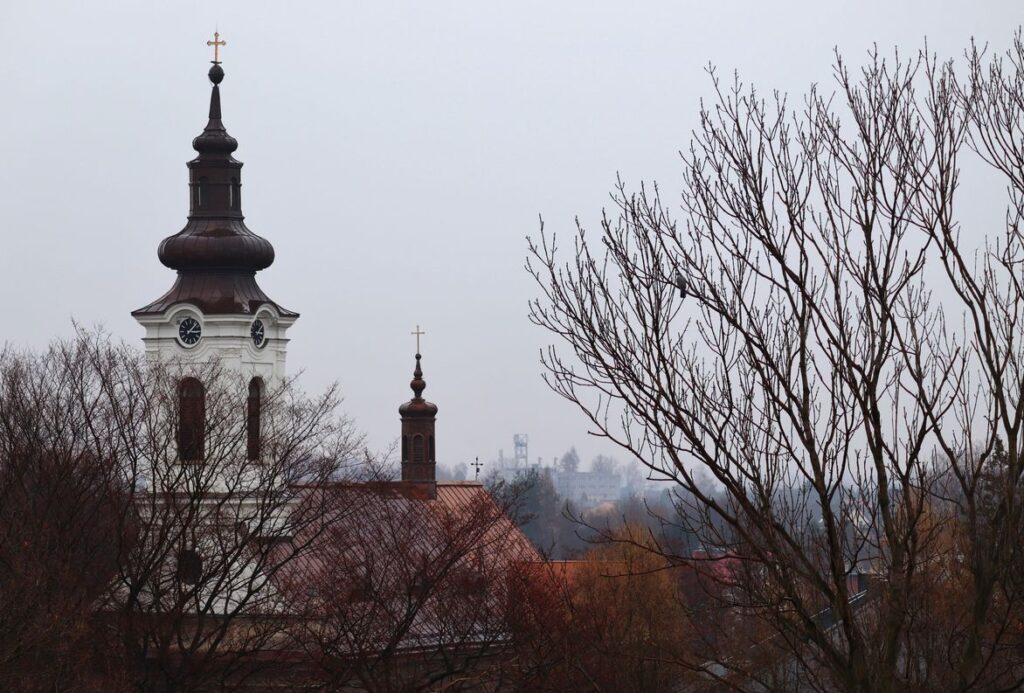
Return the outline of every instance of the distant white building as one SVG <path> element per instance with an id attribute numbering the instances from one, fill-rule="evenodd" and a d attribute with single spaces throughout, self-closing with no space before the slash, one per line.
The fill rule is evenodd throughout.
<path id="1" fill-rule="evenodd" d="M 571 501 L 576 505 L 583 508 L 595 506 L 603 502 L 618 500 L 622 495 L 622 478 L 620 474 L 614 473 L 553 470 L 552 477 L 556 491 L 563 500 Z"/>

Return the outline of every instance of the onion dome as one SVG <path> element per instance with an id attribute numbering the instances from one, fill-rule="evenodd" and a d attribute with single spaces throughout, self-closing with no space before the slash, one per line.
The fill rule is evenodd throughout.
<path id="1" fill-rule="evenodd" d="M 158 255 L 164 265 L 177 270 L 225 268 L 257 271 L 269 267 L 274 259 L 274 250 L 269 242 L 253 233 L 244 224 L 240 196 L 240 170 L 243 164 L 232 157 L 239 143 L 227 133 L 222 121 L 219 88 L 225 74 L 220 64 L 214 64 L 209 72 L 212 89 L 208 123 L 202 133 L 192 141 L 198 156 L 188 163 L 190 174 L 191 206 L 188 224 L 181 232 L 164 240 L 160 245 Z"/>
<path id="2" fill-rule="evenodd" d="M 219 86 L 225 76 L 220 62 L 215 62 L 208 74 L 212 86 L 208 122 L 203 132 L 192 141 L 198 155 L 189 162 L 190 211 L 186 225 L 180 232 L 162 240 L 157 255 L 164 266 L 178 271 L 179 277 L 171 291 L 150 305 L 133 312 L 133 315 L 161 313 L 176 303 L 193 303 L 205 313 L 252 313 L 262 304 L 273 303 L 256 284 L 254 273 L 270 266 L 274 259 L 274 249 L 270 242 L 247 229 L 241 209 L 241 163 L 232 156 L 239 143 L 228 134 L 222 120 Z M 297 315 L 278 306 L 282 315 Z"/>
<path id="3" fill-rule="evenodd" d="M 422 394 L 426 386 L 421 367 L 421 356 L 418 352 L 415 356 L 416 364 L 410 386 L 414 394 L 413 398 L 399 407 L 399 413 L 404 418 L 434 418 L 439 410 L 436 405 L 423 399 Z"/>

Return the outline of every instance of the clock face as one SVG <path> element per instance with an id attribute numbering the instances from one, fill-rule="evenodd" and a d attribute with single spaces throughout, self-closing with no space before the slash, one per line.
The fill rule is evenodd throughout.
<path id="1" fill-rule="evenodd" d="M 181 321 L 179 325 L 179 338 L 182 343 L 187 346 L 194 346 L 199 340 L 201 336 L 201 325 L 196 319 L 189 317 Z"/>
<path id="2" fill-rule="evenodd" d="M 252 324 L 250 333 L 252 341 L 257 348 L 262 348 L 266 343 L 264 323 L 261 320 L 257 319 Z"/>

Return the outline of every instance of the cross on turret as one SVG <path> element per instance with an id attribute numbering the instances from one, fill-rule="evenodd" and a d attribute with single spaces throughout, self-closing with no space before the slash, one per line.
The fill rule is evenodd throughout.
<path id="1" fill-rule="evenodd" d="M 420 346 L 420 337 L 426 334 L 425 331 L 421 331 L 420 326 L 417 324 L 415 331 L 409 334 L 416 336 L 416 353 L 419 354 L 421 353 Z"/>

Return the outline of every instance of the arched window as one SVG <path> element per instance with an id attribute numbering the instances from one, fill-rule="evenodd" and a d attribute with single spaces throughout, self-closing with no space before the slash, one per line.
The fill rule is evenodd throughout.
<path id="1" fill-rule="evenodd" d="M 434 437 L 432 434 L 429 438 L 429 450 L 428 461 L 435 461 L 435 452 Z"/>
<path id="2" fill-rule="evenodd" d="M 237 178 L 232 176 L 229 188 L 229 205 L 232 210 L 236 210 L 240 209 L 240 186 Z"/>
<path id="3" fill-rule="evenodd" d="M 198 209 L 203 209 L 210 203 L 209 194 L 209 183 L 207 177 L 201 177 L 198 179 L 197 192 Z"/>
<path id="4" fill-rule="evenodd" d="M 412 461 L 415 463 L 422 463 L 426 461 L 425 457 L 424 440 L 422 435 L 418 434 L 413 437 L 412 446 Z"/>
<path id="5" fill-rule="evenodd" d="M 197 461 L 203 459 L 205 439 L 205 392 L 201 383 L 196 378 L 184 378 L 179 385 L 179 416 L 178 439 L 178 456 L 181 461 Z"/>
<path id="6" fill-rule="evenodd" d="M 409 461 L 409 436 L 405 435 L 407 436 L 402 436 L 402 442 L 401 455 L 402 461 Z"/>
<path id="7" fill-rule="evenodd" d="M 261 453 L 261 416 L 263 389 L 263 380 L 257 377 L 251 380 L 249 386 L 247 405 L 246 431 L 247 437 L 247 460 L 259 460 Z"/>

